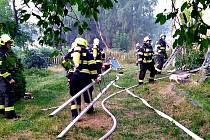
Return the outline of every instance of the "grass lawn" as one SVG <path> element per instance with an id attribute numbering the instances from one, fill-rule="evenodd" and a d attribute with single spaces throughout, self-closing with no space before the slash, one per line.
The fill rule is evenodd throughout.
<path id="1" fill-rule="evenodd" d="M 26 71 L 27 79 L 27 91 L 33 92 L 34 99 L 30 100 L 22 100 L 16 103 L 16 110 L 21 115 L 21 119 L 17 120 L 6 120 L 1 115 L 0 122 L 0 131 L 1 139 L 22 139 L 26 140 L 37 139 L 54 139 L 61 131 L 64 127 L 62 126 L 68 124 L 70 120 L 68 108 L 57 116 L 49 119 L 48 114 L 52 111 L 41 111 L 41 109 L 56 106 L 69 99 L 68 89 L 64 71 L 58 67 L 45 70 L 40 70 L 34 69 Z M 191 89 L 188 84 L 181 85 L 177 85 L 174 83 L 169 83 L 169 80 L 165 79 L 154 84 L 147 84 L 143 87 L 138 87 L 131 90 L 131 91 L 147 100 L 152 106 L 169 115 L 200 136 L 205 139 L 210 139 L 210 112 L 209 108 L 210 98 L 209 99 L 210 91 L 210 82 L 195 86 Z M 123 140 L 146 139 L 193 139 L 180 129 L 170 122 L 158 116 L 155 112 L 148 108 L 140 101 L 123 92 L 110 99 L 106 104 L 117 119 L 117 129 L 110 138 L 112 140 Z M 104 98 L 118 90 L 113 86 L 101 99 L 95 106 L 96 110 L 94 114 L 84 116 L 81 122 L 77 123 L 75 127 L 70 130 L 64 139 L 79 140 L 83 139 L 88 140 L 97 139 L 101 137 L 111 128 L 112 124 L 111 120 L 102 109 L 100 103 L 103 98 Z M 121 78 L 117 83 L 118 85 L 128 87 L 137 84 L 138 74 L 138 68 L 131 65 L 125 65 L 124 75 Z M 106 82 L 101 84 L 100 88 L 104 87 L 109 79 L 113 79 L 116 72 L 112 72 L 109 76 L 106 77 Z M 185 95 L 177 94 L 175 88 L 185 91 Z M 201 104 L 201 106 L 194 106 L 191 99 L 195 100 Z M 96 89 L 100 89 L 98 85 Z M 60 120 L 62 116 L 63 121 Z"/>

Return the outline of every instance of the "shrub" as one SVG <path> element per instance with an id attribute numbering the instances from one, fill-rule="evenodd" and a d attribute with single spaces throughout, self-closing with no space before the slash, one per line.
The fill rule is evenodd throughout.
<path id="1" fill-rule="evenodd" d="M 185 68 L 190 69 L 191 69 L 201 66 L 204 60 L 204 51 L 195 50 L 191 48 L 186 48 L 186 53 L 184 54 L 178 54 L 176 58 L 176 62 L 175 65 L 177 69 L 185 67 Z"/>
<path id="2" fill-rule="evenodd" d="M 16 60 L 14 61 L 9 61 L 13 63 L 14 69 L 13 68 L 14 72 L 13 74 L 12 72 L 12 75 L 14 78 L 16 82 L 15 87 L 15 99 L 18 100 L 22 97 L 24 96 L 26 89 L 26 84 L 25 77 L 23 73 L 24 72 L 24 68 L 21 62 L 21 59 L 18 58 L 13 51 L 9 51 L 9 56 L 10 58 L 8 59 L 12 60 Z"/>
<path id="3" fill-rule="evenodd" d="M 26 68 L 33 68 L 31 67 L 40 68 L 44 68 L 48 66 L 47 62 L 43 54 L 36 50 L 28 50 L 26 53 L 25 60 L 24 58 L 24 63 Z"/>

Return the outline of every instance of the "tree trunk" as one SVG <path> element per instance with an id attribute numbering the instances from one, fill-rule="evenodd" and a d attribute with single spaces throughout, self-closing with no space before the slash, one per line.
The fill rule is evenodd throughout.
<path id="1" fill-rule="evenodd" d="M 100 36 L 101 39 L 105 46 L 107 50 L 110 48 L 106 41 L 105 40 L 103 36 L 103 33 L 102 33 L 99 21 L 98 22 L 94 20 L 95 22 L 96 27 L 97 31 Z"/>
<path id="2" fill-rule="evenodd" d="M 18 12 L 15 5 L 15 0 L 12 0 L 13 8 L 14 14 L 15 22 L 14 35 L 16 36 L 18 33 L 18 29 L 19 25 L 18 20 L 19 22 L 18 16 Z"/>

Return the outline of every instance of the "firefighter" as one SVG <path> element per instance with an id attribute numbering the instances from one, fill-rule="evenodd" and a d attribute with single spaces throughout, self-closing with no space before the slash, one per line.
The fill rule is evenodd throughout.
<path id="1" fill-rule="evenodd" d="M 166 46 L 166 40 L 165 42 L 166 35 L 162 34 L 161 33 L 159 41 L 156 43 L 157 48 L 156 52 L 157 51 L 156 53 L 157 55 L 156 59 L 157 63 L 156 70 L 158 74 L 161 74 L 162 69 L 166 59 L 167 59 Z"/>
<path id="2" fill-rule="evenodd" d="M 144 78 L 147 70 L 151 71 L 150 72 L 150 74 L 149 83 L 153 83 L 154 81 L 154 79 L 156 72 L 154 65 L 154 61 L 153 56 L 154 54 L 153 49 L 151 45 L 151 41 L 150 37 L 146 36 L 144 39 L 144 43 L 143 46 L 140 47 L 138 53 L 138 62 L 140 66 L 139 81 L 139 85 L 142 85 L 143 83 Z"/>
<path id="3" fill-rule="evenodd" d="M 94 38 L 93 42 L 93 46 L 91 50 L 91 51 L 93 55 L 94 60 L 96 61 L 97 69 L 97 73 L 100 74 L 101 74 L 102 66 L 102 60 L 106 59 L 105 58 L 105 54 L 103 50 L 102 49 L 101 47 L 100 49 L 99 43 L 99 39 L 98 38 Z"/>
<path id="4" fill-rule="evenodd" d="M 76 94 L 86 86 L 92 82 L 92 79 L 97 79 L 98 74 L 97 73 L 96 64 L 93 58 L 93 55 L 89 52 L 88 47 L 88 43 L 85 39 L 81 38 L 76 38 L 75 41 L 77 46 L 74 48 L 73 57 L 74 69 L 73 74 L 70 78 L 70 92 L 71 96 L 74 96 Z M 81 110 L 81 97 L 78 97 L 75 102 L 74 100 L 71 105 L 72 119 L 76 118 Z M 92 99 L 92 95 L 93 87 L 90 88 L 90 89 L 83 93 L 85 103 L 90 103 Z M 95 108 L 91 107 L 87 112 L 89 114 L 93 112 Z"/>
<path id="5" fill-rule="evenodd" d="M 9 53 L 11 50 L 11 45 L 13 41 L 12 41 L 11 37 L 7 34 L 4 34 L 0 36 L 0 77 L 0 114 L 6 115 L 5 116 L 6 118 L 11 119 L 15 118 L 19 118 L 20 116 L 16 114 L 14 106 L 15 102 L 15 95 L 14 86 L 16 82 L 14 78 L 13 77 L 14 72 L 15 74 L 16 63 L 15 65 L 15 60 L 11 59 L 10 53 Z"/>

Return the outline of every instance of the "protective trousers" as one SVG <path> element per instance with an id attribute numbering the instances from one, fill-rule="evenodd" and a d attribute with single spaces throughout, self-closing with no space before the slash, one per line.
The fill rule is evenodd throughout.
<path id="1" fill-rule="evenodd" d="M 83 89 L 85 87 L 92 82 L 90 77 L 89 74 L 81 73 L 77 74 L 73 74 L 71 77 L 70 82 L 70 95 L 73 96 Z M 80 112 L 81 110 L 81 96 L 80 96 L 77 98 L 71 103 L 71 107 L 72 119 L 76 118 Z M 91 88 L 83 93 L 85 103 L 90 103 L 92 100 L 92 95 L 93 87 L 91 87 Z M 87 113 L 92 113 L 94 109 L 93 108 L 92 106 L 88 111 Z"/>
<path id="2" fill-rule="evenodd" d="M 6 118 L 11 119 L 15 117 L 16 115 L 14 108 L 15 100 L 15 96 L 14 87 L 7 82 L 6 81 L 4 78 L 0 77 L 0 114 L 6 115 L 5 116 Z"/>
<path id="3" fill-rule="evenodd" d="M 139 80 L 139 84 L 143 84 L 143 81 L 146 74 L 146 71 L 149 70 L 150 71 L 150 75 L 149 82 L 154 82 L 154 79 L 156 72 L 154 65 L 154 62 L 150 62 L 152 63 L 141 63 L 140 66 Z"/>
<path id="4" fill-rule="evenodd" d="M 102 63 L 100 62 L 96 62 L 97 68 L 97 73 L 100 74 L 102 73 Z"/>
<path id="5" fill-rule="evenodd" d="M 164 63 L 165 63 L 165 59 L 167 59 L 167 57 L 165 53 L 161 53 L 157 55 L 157 66 L 156 69 L 158 73 L 159 71 L 159 74 L 162 70 Z"/>

